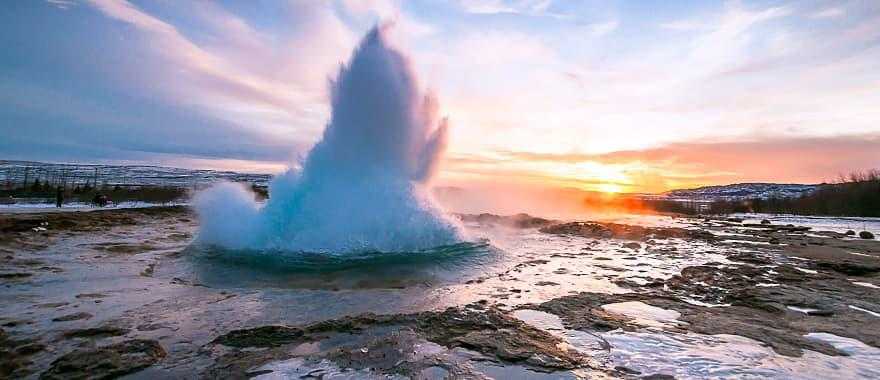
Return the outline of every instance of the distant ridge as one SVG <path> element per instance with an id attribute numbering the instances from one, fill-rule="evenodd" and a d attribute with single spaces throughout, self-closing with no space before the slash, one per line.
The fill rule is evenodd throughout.
<path id="1" fill-rule="evenodd" d="M 273 176 L 268 174 L 255 174 L 230 171 L 199 169 L 188 169 L 162 166 L 138 164 L 127 165 L 109 164 L 94 164 L 52 163 L 16 160 L 0 160 L 0 184 L 19 184 L 27 179 L 29 185 L 35 180 L 45 181 L 49 179 L 55 179 L 71 185 L 84 184 L 89 182 L 109 185 L 138 186 L 164 186 L 191 187 L 204 185 L 220 181 L 244 182 L 266 187 Z"/>
<path id="2" fill-rule="evenodd" d="M 742 199 L 791 198 L 795 198 L 812 193 L 822 185 L 820 184 L 788 184 L 766 183 L 738 183 L 736 184 L 709 186 L 687 189 L 678 189 L 669 191 L 662 194 L 667 197 L 674 198 L 705 199 L 718 199 L 735 200 Z"/>

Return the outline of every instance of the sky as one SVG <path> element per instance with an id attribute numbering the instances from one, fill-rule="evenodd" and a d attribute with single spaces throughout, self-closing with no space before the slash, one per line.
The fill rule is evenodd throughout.
<path id="1" fill-rule="evenodd" d="M 456 186 L 513 185 L 621 192 L 654 192 L 700 185 L 752 182 L 819 183 L 851 171 L 880 167 L 880 1 L 721 1 L 437 0 L 240 1 L 10 0 L 0 5 L 0 158 L 64 162 L 137 163 L 275 173 L 297 165 L 320 136 L 329 118 L 329 85 L 361 37 L 377 23 L 392 22 L 392 42 L 410 56 L 422 86 L 435 93 L 450 124 L 450 141 L 435 184 Z"/>

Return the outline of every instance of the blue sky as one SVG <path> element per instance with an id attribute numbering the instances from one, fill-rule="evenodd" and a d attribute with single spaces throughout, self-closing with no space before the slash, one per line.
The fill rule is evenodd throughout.
<path id="1" fill-rule="evenodd" d="M 328 117 L 327 84 L 362 35 L 380 20 L 394 20 L 393 42 L 409 54 L 424 86 L 434 91 L 451 123 L 451 140 L 440 182 L 504 181 L 590 188 L 597 182 L 612 182 L 624 190 L 656 190 L 692 184 L 766 180 L 810 182 L 834 178 L 839 172 L 880 166 L 880 138 L 880 1 L 564 1 L 560 0 L 360 1 L 233 1 L 13 0 L 0 7 L 0 158 L 93 162 L 131 162 L 275 172 L 295 163 L 319 137 Z"/>

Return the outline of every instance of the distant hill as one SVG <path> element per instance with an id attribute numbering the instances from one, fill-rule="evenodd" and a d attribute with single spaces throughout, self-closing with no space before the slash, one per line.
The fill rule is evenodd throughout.
<path id="1" fill-rule="evenodd" d="M 150 186 L 191 187 L 209 184 L 218 181 L 246 182 L 265 187 L 272 178 L 270 174 L 255 174 L 213 170 L 191 169 L 146 165 L 117 165 L 50 163 L 27 161 L 0 160 L 0 187 L 18 187 L 26 180 L 28 187 L 36 180 L 69 185 L 86 184 L 84 183 L 130 186 Z"/>
<path id="2" fill-rule="evenodd" d="M 880 217 L 880 170 L 875 169 L 855 172 L 837 182 L 818 186 L 801 196 L 794 196 L 796 188 L 791 191 L 778 194 L 788 194 L 793 195 L 786 197 L 781 195 L 766 197 L 757 197 L 748 200 L 734 199 L 715 199 L 709 208 L 709 213 L 724 214 L 740 212 L 776 213 L 805 215 L 844 216 L 871 217 Z"/>
<path id="3" fill-rule="evenodd" d="M 815 192 L 822 185 L 818 184 L 787 184 L 765 183 L 741 183 L 737 184 L 699 187 L 691 189 L 682 189 L 672 190 L 662 194 L 670 198 L 679 198 L 709 200 L 729 200 L 752 199 L 783 198 L 795 198 Z"/>

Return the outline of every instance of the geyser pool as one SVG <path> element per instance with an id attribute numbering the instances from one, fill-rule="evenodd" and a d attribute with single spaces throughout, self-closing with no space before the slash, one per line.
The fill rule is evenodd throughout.
<path id="1" fill-rule="evenodd" d="M 357 252 L 409 252 L 462 242 L 462 233 L 456 222 L 447 218 L 433 202 L 427 190 L 427 185 L 445 148 L 447 132 L 447 120 L 437 118 L 438 107 L 434 98 L 420 90 L 414 74 L 406 57 L 387 43 L 387 27 L 376 27 L 367 34 L 355 50 L 348 64 L 343 66 L 331 87 L 332 114 L 322 138 L 311 150 L 298 171 L 292 170 L 274 179 L 269 187 L 270 198 L 262 208 L 253 199 L 253 195 L 239 185 L 228 183 L 218 185 L 198 195 L 195 202 L 201 225 L 198 242 L 227 248 L 346 254 Z"/>
<path id="2" fill-rule="evenodd" d="M 323 253 L 299 252 L 295 253 L 273 250 L 239 250 L 215 247 L 195 246 L 188 249 L 187 262 L 191 263 L 198 283 L 217 288 L 238 288 L 281 289 L 285 288 L 330 289 L 399 289 L 407 287 L 441 286 L 447 284 L 459 284 L 484 272 L 487 266 L 499 262 L 502 253 L 485 241 L 459 243 L 411 252 L 350 252 L 344 255 L 330 255 Z"/>

